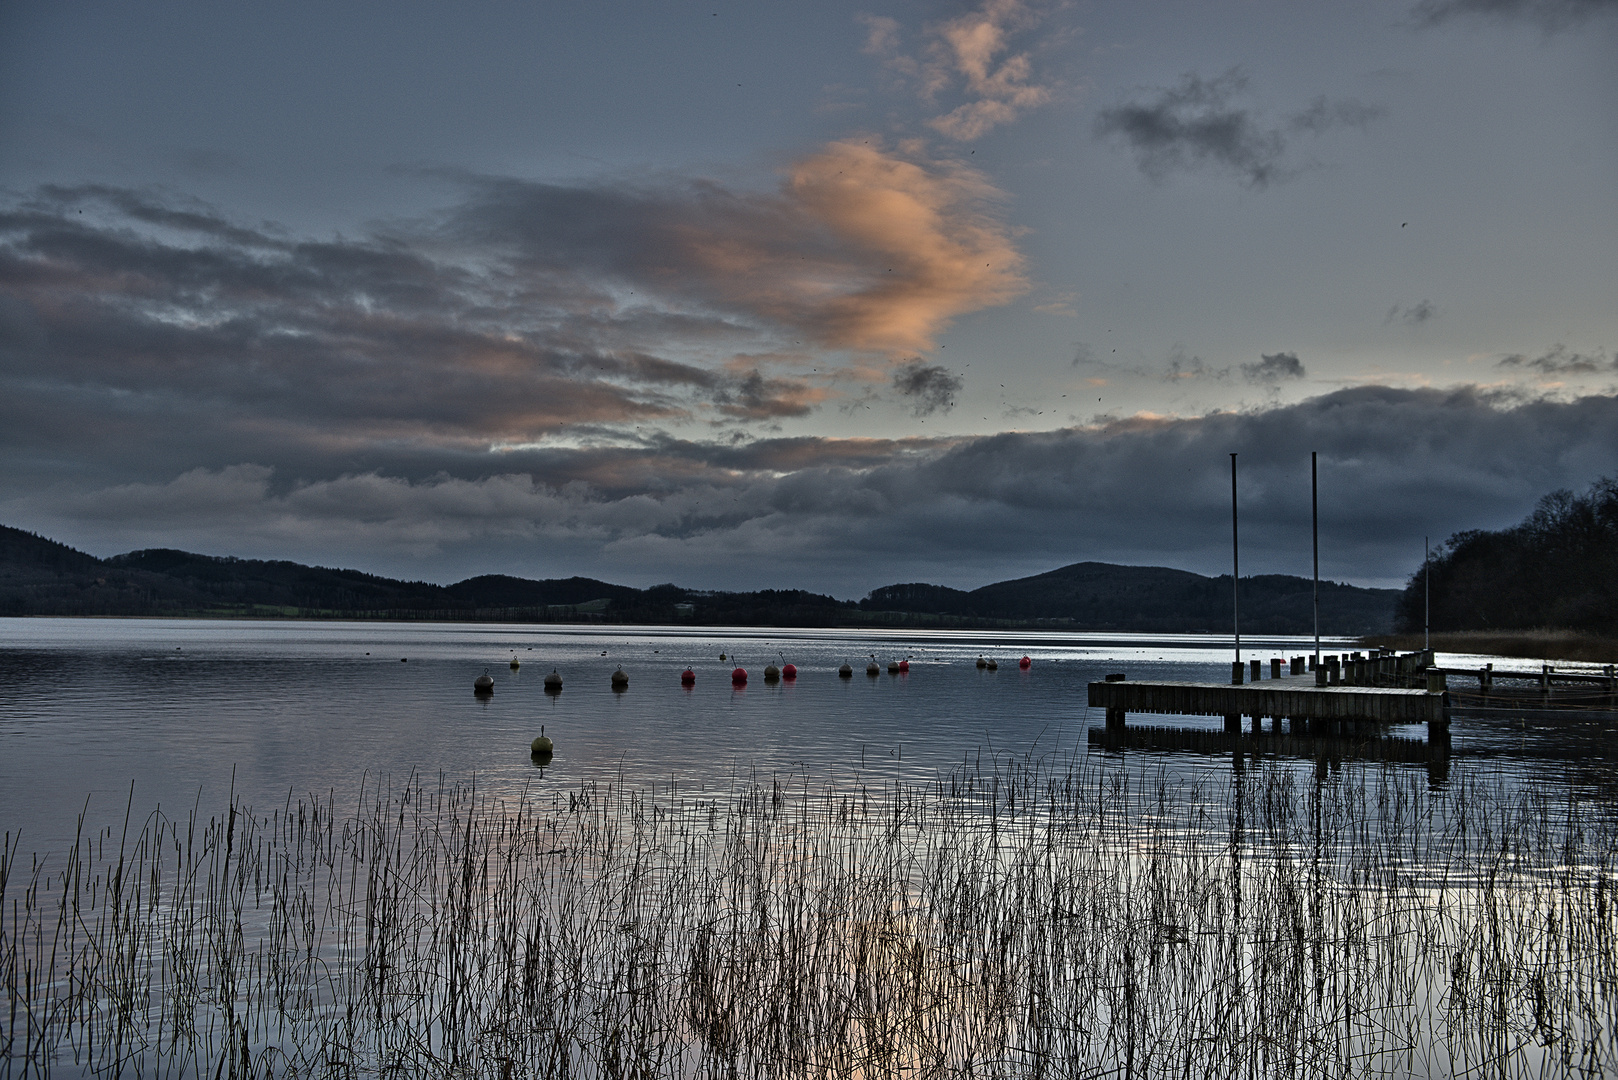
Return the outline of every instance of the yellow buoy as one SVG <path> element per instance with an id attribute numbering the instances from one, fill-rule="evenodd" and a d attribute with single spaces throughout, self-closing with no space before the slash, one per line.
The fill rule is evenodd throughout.
<path id="1" fill-rule="evenodd" d="M 520 663 L 514 654 L 510 662 L 510 667 L 514 672 L 520 668 Z"/>
<path id="2" fill-rule="evenodd" d="M 628 676 L 620 666 L 611 676 L 611 684 L 614 689 L 623 689 L 627 688 L 629 681 Z"/>
<path id="3" fill-rule="evenodd" d="M 492 694 L 494 689 L 494 681 L 489 674 L 485 673 L 476 678 L 474 682 L 474 690 L 476 694 Z"/>
<path id="4" fill-rule="evenodd" d="M 773 682 L 779 680 L 781 673 L 780 668 L 773 664 L 768 664 L 764 670 L 764 677 L 767 682 Z"/>
<path id="5" fill-rule="evenodd" d="M 542 724 L 541 734 L 531 742 L 531 754 L 535 756 L 550 756 L 554 750 L 553 741 L 544 734 L 544 728 Z"/>
<path id="6" fill-rule="evenodd" d="M 839 676 L 843 678 L 851 678 L 853 673 L 851 665 L 846 662 L 838 669 Z"/>
<path id="7" fill-rule="evenodd" d="M 544 677 L 544 686 L 547 691 L 561 691 L 563 679 L 554 668 L 553 672 Z"/>

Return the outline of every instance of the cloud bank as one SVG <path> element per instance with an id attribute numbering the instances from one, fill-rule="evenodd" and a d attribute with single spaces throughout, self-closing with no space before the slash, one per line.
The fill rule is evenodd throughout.
<path id="1" fill-rule="evenodd" d="M 957 439 L 772 438 L 737 443 L 654 437 L 639 444 L 523 449 L 496 455 L 402 453 L 369 467 L 353 468 L 339 445 L 313 471 L 244 460 L 107 485 L 86 484 L 36 468 L 32 485 L 9 479 L 0 519 L 106 553 L 157 544 L 228 554 L 283 557 L 442 580 L 490 570 L 545 577 L 580 573 L 642 585 L 671 580 L 698 587 L 810 587 L 846 597 L 898 580 L 969 586 L 1084 559 L 1169 565 L 1218 574 L 1228 560 L 1229 452 L 1239 452 L 1245 567 L 1251 572 L 1309 573 L 1309 452 L 1320 451 L 1323 573 L 1367 583 L 1399 584 L 1420 559 L 1421 538 L 1518 521 L 1543 491 L 1585 485 L 1618 461 L 1618 396 L 1527 401 L 1467 388 L 1444 391 L 1363 387 L 1262 411 L 1179 419 L 1122 419 L 1091 427 Z"/>
<path id="2" fill-rule="evenodd" d="M 827 373 L 884 381 L 886 366 L 929 346 L 937 333 L 962 314 L 1010 300 L 1026 288 L 1022 258 L 997 210 L 998 191 L 969 168 L 908 159 L 866 144 L 834 143 L 792 164 L 775 190 L 747 192 L 700 180 L 569 186 L 490 178 L 463 178 L 462 200 L 430 219 L 381 225 L 361 237 L 312 240 L 228 220 L 205 204 L 156 193 L 96 186 L 46 187 L 0 208 L 0 443 L 12 458 L 49 461 L 72 473 L 87 459 L 115 469 L 134 452 L 157 467 L 220 463 L 219 448 L 295 470 L 345 454 L 355 466 L 400 453 L 477 452 L 552 438 L 630 437 L 655 425 L 766 424 L 805 415 L 837 393 Z"/>

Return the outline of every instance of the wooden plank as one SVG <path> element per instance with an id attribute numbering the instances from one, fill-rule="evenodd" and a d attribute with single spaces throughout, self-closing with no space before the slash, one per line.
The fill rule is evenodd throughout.
<path id="1" fill-rule="evenodd" d="M 1404 723 L 1431 722 L 1442 717 L 1441 696 L 1414 689 L 1339 686 L 1321 688 L 1308 685 L 1285 685 L 1283 680 L 1266 680 L 1258 684 L 1231 684 L 1175 682 L 1101 682 L 1088 684 L 1089 705 L 1140 713 L 1219 716 L 1234 714 L 1250 716 Z"/>

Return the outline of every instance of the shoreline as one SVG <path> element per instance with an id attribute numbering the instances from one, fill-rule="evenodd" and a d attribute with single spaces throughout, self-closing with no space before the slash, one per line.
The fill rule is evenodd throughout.
<path id="1" fill-rule="evenodd" d="M 1543 629 L 1512 631 L 1468 631 L 1431 633 L 1431 645 L 1436 651 L 1487 655 L 1546 661 L 1568 661 L 1605 664 L 1618 663 L 1618 640 L 1570 630 Z M 1425 641 L 1423 633 L 1365 635 L 1359 638 L 1361 644 L 1407 651 L 1421 650 Z"/>

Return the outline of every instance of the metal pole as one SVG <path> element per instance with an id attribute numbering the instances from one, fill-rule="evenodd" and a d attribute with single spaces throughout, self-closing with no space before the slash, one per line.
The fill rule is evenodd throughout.
<path id="1" fill-rule="evenodd" d="M 1236 452 L 1231 452 L 1231 461 L 1232 520 L 1233 560 L 1233 627 L 1235 654 L 1235 663 L 1239 665 L 1242 659 L 1241 654 L 1239 626 L 1239 550 L 1238 537 Z"/>
<path id="2" fill-rule="evenodd" d="M 1424 537 L 1424 649 L 1430 649 L 1430 550 L 1429 537 Z"/>
<path id="3" fill-rule="evenodd" d="M 1320 662 L 1319 582 L 1318 496 L 1317 452 L 1311 452 L 1311 476 L 1313 555 L 1314 660 L 1317 668 Z"/>

